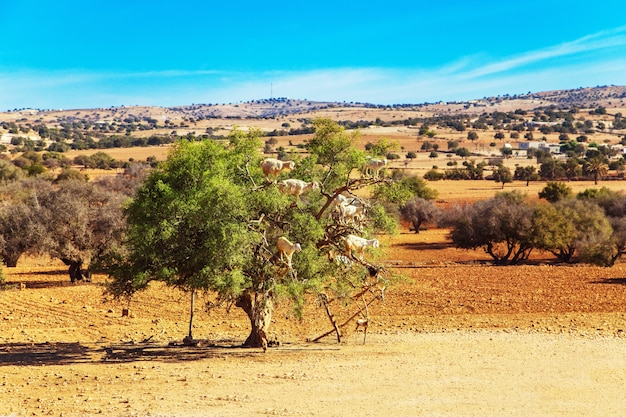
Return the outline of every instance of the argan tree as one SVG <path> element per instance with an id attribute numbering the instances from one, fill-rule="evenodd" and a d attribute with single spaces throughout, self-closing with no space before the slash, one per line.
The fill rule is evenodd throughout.
<path id="1" fill-rule="evenodd" d="M 153 281 L 161 281 L 189 292 L 192 300 L 195 292 L 213 293 L 212 305 L 226 303 L 242 308 L 250 320 L 251 329 L 244 346 L 265 347 L 275 301 L 282 298 L 292 300 L 295 313 L 301 313 L 306 293 L 323 294 L 325 300 L 347 297 L 366 281 L 377 277 L 381 269 L 366 261 L 338 256 L 344 252 L 343 238 L 352 233 L 364 236 L 369 234 L 368 223 L 343 223 L 333 209 L 333 201 L 339 193 L 351 193 L 362 187 L 386 180 L 358 177 L 366 154 L 355 149 L 354 137 L 349 135 L 333 121 L 321 119 L 314 122 L 316 133 L 309 143 L 310 156 L 298 161 L 289 176 L 309 182 L 316 181 L 319 185 L 296 200 L 290 195 L 283 195 L 276 184 L 265 181 L 259 166 L 261 143 L 258 132 L 233 131 L 227 144 L 209 140 L 200 142 L 181 141 L 176 144 L 165 162 L 151 172 L 127 208 L 128 226 L 124 249 L 111 261 L 109 292 L 118 297 L 130 297 L 134 292 L 145 288 Z M 277 252 L 276 243 L 280 236 L 300 245 L 301 251 L 293 253 L 291 265 Z M 188 338 L 192 339 L 193 300 Z M 345 261 L 350 265 L 345 267 L 338 259 Z"/>

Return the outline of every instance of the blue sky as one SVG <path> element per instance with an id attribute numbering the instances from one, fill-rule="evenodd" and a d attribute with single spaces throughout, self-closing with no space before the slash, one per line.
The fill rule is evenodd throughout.
<path id="1" fill-rule="evenodd" d="M 231 103 L 272 97 L 285 97 L 314 100 L 354 101 L 384 104 L 463 100 L 488 96 L 603 85 L 626 85 L 626 24 L 623 1 L 554 1 L 398 1 L 382 2 L 321 0 L 301 3 L 293 1 L 252 2 L 246 1 L 147 1 L 0 0 L 0 111 L 18 108 L 87 108 L 132 105 L 174 106 L 195 103 Z"/>

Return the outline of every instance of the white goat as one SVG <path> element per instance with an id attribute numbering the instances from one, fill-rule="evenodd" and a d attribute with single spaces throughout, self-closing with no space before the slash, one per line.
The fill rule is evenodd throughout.
<path id="1" fill-rule="evenodd" d="M 357 206 L 362 205 L 362 201 L 357 197 L 346 197 L 346 196 L 342 194 L 338 194 L 333 200 L 331 204 L 331 205 L 333 209 L 337 208 L 340 204 L 349 204 Z"/>
<path id="2" fill-rule="evenodd" d="M 367 176 L 371 173 L 372 178 L 378 178 L 379 171 L 387 165 L 388 161 L 386 158 L 382 159 L 368 158 L 368 159 L 363 168 L 363 176 Z"/>
<path id="3" fill-rule="evenodd" d="M 297 179 L 289 179 L 278 182 L 277 187 L 281 193 L 295 196 L 296 204 L 300 195 L 310 190 L 316 190 L 320 188 L 319 183 L 314 181 L 315 182 L 307 182 Z"/>
<path id="4" fill-rule="evenodd" d="M 287 238 L 280 236 L 277 241 L 277 247 L 280 258 L 284 263 L 286 257 L 287 266 L 288 265 L 290 269 L 292 265 L 292 257 L 293 253 L 301 251 L 301 245 L 298 243 L 291 243 Z"/>
<path id="5" fill-rule="evenodd" d="M 344 241 L 346 253 L 349 258 L 354 258 L 351 252 L 356 251 L 360 255 L 358 259 L 363 260 L 364 253 L 364 249 L 369 246 L 371 246 L 374 248 L 379 248 L 379 241 L 376 239 L 367 239 L 351 234 L 346 237 Z"/>
<path id="6" fill-rule="evenodd" d="M 355 224 L 362 220 L 365 214 L 365 206 L 361 204 L 357 205 L 353 203 L 352 204 L 340 203 L 337 207 L 341 220 L 345 223 L 349 221 Z"/>
<path id="7" fill-rule="evenodd" d="M 287 169 L 291 170 L 295 168 L 295 162 L 291 161 L 283 161 L 278 159 L 272 158 L 267 158 L 259 162 L 265 177 L 268 182 L 271 182 L 269 176 L 273 175 L 275 181 L 277 177 L 280 172 Z"/>

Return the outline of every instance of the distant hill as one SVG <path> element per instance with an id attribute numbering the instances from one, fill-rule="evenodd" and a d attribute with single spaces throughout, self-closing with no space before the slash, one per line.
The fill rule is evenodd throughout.
<path id="1" fill-rule="evenodd" d="M 91 109 L 49 110 L 23 109 L 0 114 L 0 122 L 15 119 L 17 115 L 30 118 L 52 113 L 57 117 L 80 118 L 88 112 L 94 114 L 98 113 L 127 114 L 141 114 L 159 118 L 230 119 L 267 119 L 300 114 L 309 114 L 322 110 L 341 108 L 394 109 L 412 110 L 428 114 L 456 114 L 463 113 L 467 114 L 497 111 L 512 111 L 516 109 L 531 110 L 548 106 L 590 108 L 602 106 L 619 108 L 626 107 L 626 86 L 600 86 L 567 90 L 561 90 L 481 98 L 467 101 L 384 105 L 371 103 L 351 102 L 323 102 L 286 98 L 276 98 L 262 99 L 245 102 L 222 104 L 195 104 L 171 107 L 149 106 L 128 106 Z"/>
<path id="2" fill-rule="evenodd" d="M 460 113 L 471 113 L 482 112 L 481 108 L 486 107 L 491 111 L 497 110 L 506 111 L 518 109 L 531 110 L 552 105 L 559 107 L 568 107 L 591 108 L 602 106 L 609 107 L 613 104 L 617 107 L 626 107 L 626 86 L 598 86 L 600 87 L 581 88 L 570 90 L 560 90 L 514 95 L 508 95 L 457 102 L 449 102 L 383 105 L 371 103 L 349 102 L 318 102 L 314 101 L 284 98 L 277 98 L 257 100 L 233 104 L 200 104 L 188 106 L 170 108 L 170 110 L 179 111 L 194 117 L 253 118 L 272 118 L 303 113 L 308 113 L 324 109 L 341 107 L 378 109 L 393 108 L 411 109 L 429 113 L 439 113 L 443 112 Z"/>

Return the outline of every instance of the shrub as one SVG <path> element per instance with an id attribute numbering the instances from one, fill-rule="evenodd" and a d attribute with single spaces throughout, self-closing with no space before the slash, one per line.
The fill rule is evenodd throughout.
<path id="1" fill-rule="evenodd" d="M 444 178 L 445 174 L 434 169 L 431 169 L 423 175 L 423 178 L 429 181 L 436 181 L 441 180 Z"/>

